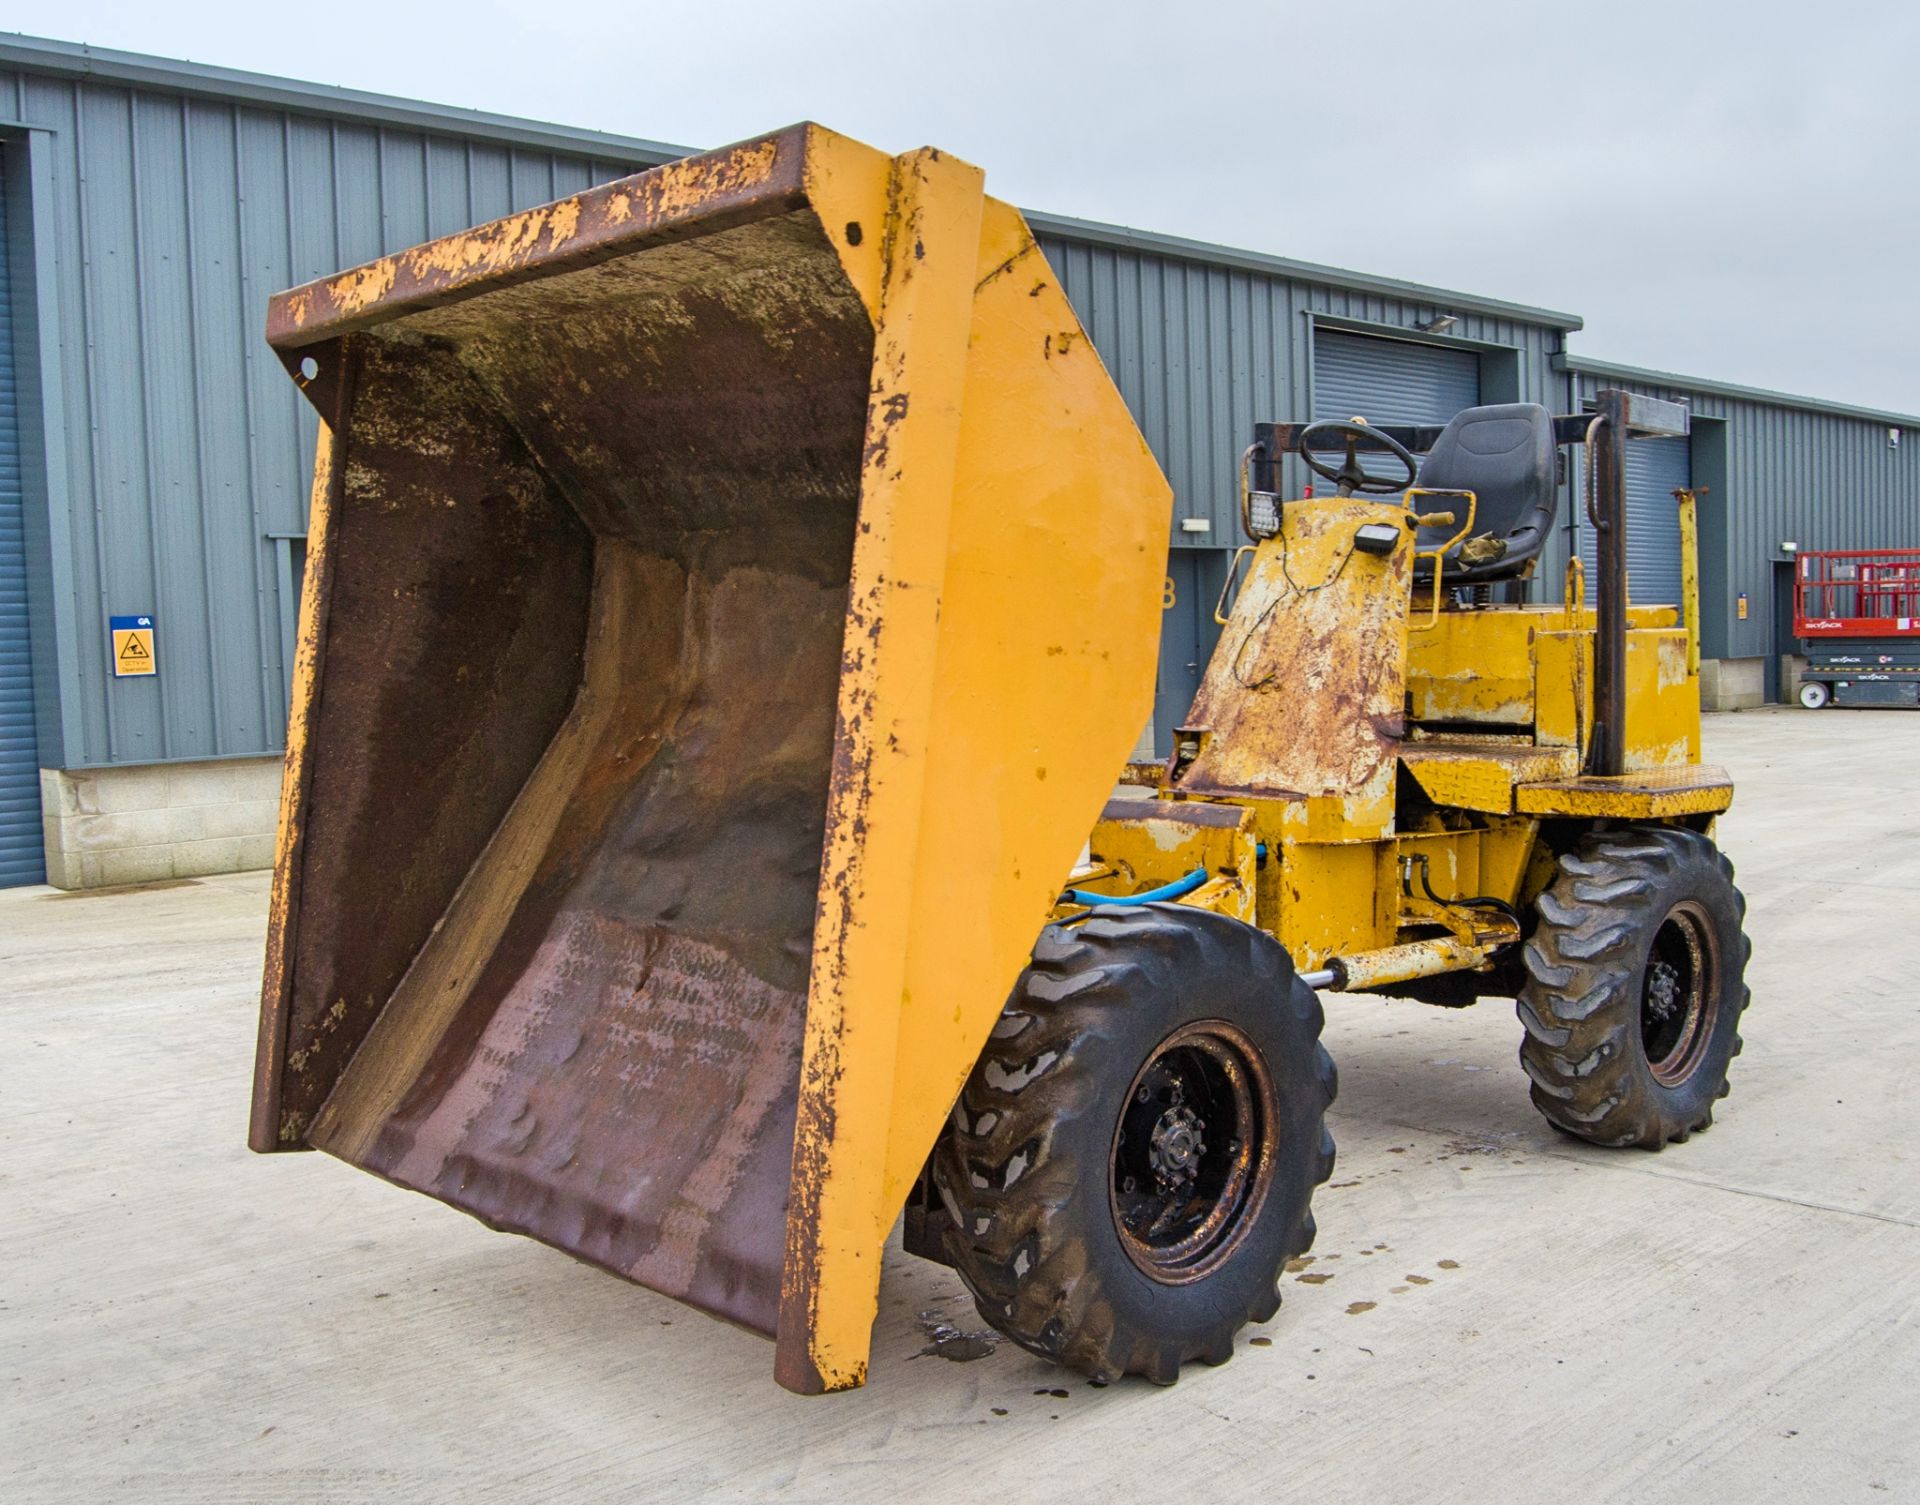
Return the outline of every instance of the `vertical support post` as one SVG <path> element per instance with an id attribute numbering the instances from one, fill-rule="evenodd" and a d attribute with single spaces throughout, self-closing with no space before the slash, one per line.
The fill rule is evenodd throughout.
<path id="1" fill-rule="evenodd" d="M 1599 423 L 1594 437 L 1596 561 L 1595 726 L 1588 757 L 1588 772 L 1605 777 L 1625 772 L 1626 632 L 1628 609 L 1625 483 L 1625 448 L 1628 438 L 1627 394 L 1608 388 L 1598 395 Z"/>
<path id="2" fill-rule="evenodd" d="M 1687 669 L 1689 677 L 1698 678 L 1700 661 L 1700 587 L 1696 490 L 1689 488 L 1678 488 L 1674 493 L 1678 507 L 1682 585 L 1682 602 L 1683 622 L 1688 634 Z"/>

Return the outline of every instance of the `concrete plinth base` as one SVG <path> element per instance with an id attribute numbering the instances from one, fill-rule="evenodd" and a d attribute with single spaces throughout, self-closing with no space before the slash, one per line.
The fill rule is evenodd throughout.
<path id="1" fill-rule="evenodd" d="M 1700 677 L 1702 708 L 1708 711 L 1742 710 L 1756 708 L 1767 703 L 1767 679 L 1770 660 L 1766 657 L 1702 659 Z"/>
<path id="2" fill-rule="evenodd" d="M 282 759 L 268 758 L 78 770 L 42 769 L 41 786 L 48 884 L 68 890 L 113 886 L 271 867 L 273 861 Z"/>

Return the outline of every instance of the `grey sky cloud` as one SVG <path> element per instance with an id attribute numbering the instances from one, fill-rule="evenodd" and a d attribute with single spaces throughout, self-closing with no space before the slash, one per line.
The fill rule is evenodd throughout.
<path id="1" fill-rule="evenodd" d="M 1480 1 L 1190 4 L 901 4 L 862 0 L 654 5 L 581 0 L 473 0 L 457 7 L 332 0 L 321 11 L 192 1 L 168 8 L 101 0 L 11 0 L 1 24 L 19 30 L 708 147 L 808 117 L 894 150 L 931 142 L 980 163 L 994 192 L 1018 203 L 1569 310 L 1587 319 L 1576 348 L 1597 357 L 1920 413 L 1920 205 L 1920 8 L 1907 3 L 1620 3 L 1602 7 Z"/>

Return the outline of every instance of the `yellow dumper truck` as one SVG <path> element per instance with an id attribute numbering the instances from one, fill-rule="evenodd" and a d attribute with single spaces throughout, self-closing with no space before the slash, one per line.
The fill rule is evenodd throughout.
<path id="1" fill-rule="evenodd" d="M 1111 797 L 1151 703 L 1171 493 L 1027 227 L 970 166 L 932 149 L 890 157 L 810 124 L 628 178 L 278 295 L 268 339 L 321 418 L 251 1126 L 255 1150 L 319 1149 L 773 1338 L 779 1382 L 810 1393 L 862 1383 L 885 1243 L 904 1209 L 906 1247 L 954 1266 L 991 1324 L 1020 1344 L 1102 1379 L 1227 1359 L 1239 1328 L 1274 1315 L 1280 1267 L 1312 1240 L 1311 1193 L 1333 1164 L 1319 992 L 1386 990 L 1452 1003 L 1517 995 L 1534 1101 L 1557 1127 L 1594 1141 L 1659 1148 L 1708 1122 L 1746 1000 L 1740 898 L 1710 836 L 1731 784 L 1701 763 L 1693 615 L 1626 600 L 1621 467 L 1634 435 L 1684 431 L 1685 411 L 1616 392 L 1574 419 L 1524 405 L 1472 410 L 1434 433 L 1365 424 L 1262 424 L 1241 464 L 1245 555 L 1206 681 L 1149 788 Z M 1599 553 L 1593 609 L 1573 567 L 1558 603 L 1496 603 L 1531 572 L 1554 515 L 1556 454 L 1583 443 Z M 1334 496 L 1288 500 L 1278 478 L 1288 454 L 1334 481 Z"/>

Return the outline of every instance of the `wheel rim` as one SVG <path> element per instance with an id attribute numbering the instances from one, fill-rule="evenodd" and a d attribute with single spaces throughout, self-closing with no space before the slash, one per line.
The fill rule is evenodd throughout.
<path id="1" fill-rule="evenodd" d="M 1661 1085 L 1671 1087 L 1684 1083 L 1703 1059 L 1713 1031 L 1718 1002 L 1717 963 L 1711 923 L 1697 904 L 1685 903 L 1674 907 L 1656 932 L 1643 973 L 1641 1031 L 1643 1049 L 1652 1075 Z"/>
<path id="2" fill-rule="evenodd" d="M 1129 1258 L 1144 1272 L 1161 1283 L 1182 1284 L 1201 1278 L 1228 1258 L 1257 1218 L 1273 1176 L 1276 1105 L 1271 1079 L 1259 1051 L 1242 1031 L 1225 1021 L 1204 1021 L 1184 1027 L 1163 1041 L 1133 1080 L 1115 1128 L 1110 1159 L 1110 1199 L 1115 1226 Z"/>

